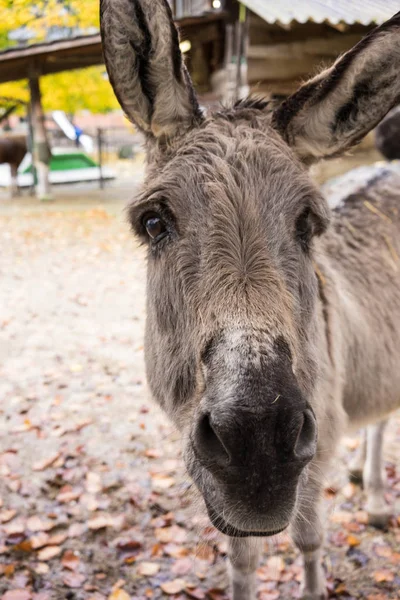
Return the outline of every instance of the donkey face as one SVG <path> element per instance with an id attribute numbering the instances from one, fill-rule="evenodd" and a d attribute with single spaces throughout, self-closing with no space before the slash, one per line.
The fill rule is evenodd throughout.
<path id="1" fill-rule="evenodd" d="M 318 366 L 315 348 L 324 332 L 318 321 L 318 282 L 313 261 L 314 240 L 327 229 L 329 209 L 307 175 L 304 164 L 343 151 L 370 130 L 399 99 L 400 87 L 397 71 L 387 60 L 387 52 L 400 53 L 386 42 L 399 26 L 399 15 L 360 43 L 330 69 L 307 84 L 277 109 L 264 102 L 243 101 L 234 108 L 206 117 L 201 113 L 179 51 L 178 38 L 166 0 L 102 0 L 102 31 L 107 68 L 117 96 L 128 117 L 140 127 L 147 137 L 150 170 L 142 193 L 129 210 L 133 228 L 148 246 L 148 273 L 146 343 L 147 374 L 154 397 L 183 432 L 187 468 L 203 496 L 212 522 L 222 531 L 233 536 L 270 535 L 287 527 L 295 511 L 296 501 L 317 448 L 318 397 L 317 392 Z"/>

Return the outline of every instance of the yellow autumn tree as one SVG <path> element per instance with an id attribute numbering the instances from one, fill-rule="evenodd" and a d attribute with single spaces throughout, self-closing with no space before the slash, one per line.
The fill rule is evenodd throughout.
<path id="1" fill-rule="evenodd" d="M 0 47 L 12 45 L 10 34 L 23 27 L 29 34 L 29 43 L 35 43 L 45 40 L 50 30 L 57 35 L 57 29 L 69 28 L 73 33 L 91 33 L 97 30 L 99 26 L 99 0 L 38 0 L 34 2 L 25 0 L 0 0 Z M 96 66 L 80 70 L 64 72 L 45 76 L 41 78 L 41 87 L 44 110 L 49 111 L 58 109 L 73 114 L 80 110 L 85 109 L 95 112 L 105 112 L 117 108 L 118 104 L 105 75 L 105 68 Z M 28 82 L 21 82 L 12 82 L 0 85 L 0 96 L 15 98 L 24 101 L 29 101 Z"/>
<path id="2" fill-rule="evenodd" d="M 38 42 L 44 40 L 52 28 L 67 28 L 84 31 L 99 27 L 99 0 L 38 0 L 34 1 L 28 0 L 0 0 L 0 46 L 5 47 L 13 44 L 10 34 L 21 28 L 25 28 L 31 35 L 30 43 Z"/>

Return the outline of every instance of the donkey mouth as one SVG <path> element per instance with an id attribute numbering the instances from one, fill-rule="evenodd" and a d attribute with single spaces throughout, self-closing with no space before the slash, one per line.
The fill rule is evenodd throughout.
<path id="1" fill-rule="evenodd" d="M 222 533 L 228 536 L 233 537 L 270 537 L 278 534 L 282 532 L 286 529 L 287 525 L 281 528 L 275 530 L 261 531 L 247 531 L 239 529 L 226 521 L 219 515 L 216 512 L 213 508 L 206 503 L 207 511 L 212 524 L 217 529 Z"/>

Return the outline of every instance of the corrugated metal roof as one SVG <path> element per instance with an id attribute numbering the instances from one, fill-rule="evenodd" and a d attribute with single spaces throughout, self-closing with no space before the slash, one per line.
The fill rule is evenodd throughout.
<path id="1" fill-rule="evenodd" d="M 344 23 L 349 25 L 359 23 L 364 25 L 381 24 L 400 10 L 400 0 L 241 0 L 246 6 L 269 23 L 280 23 L 286 26 L 295 21 L 302 23 L 310 21 L 317 23 L 326 23 L 334 25 Z"/>

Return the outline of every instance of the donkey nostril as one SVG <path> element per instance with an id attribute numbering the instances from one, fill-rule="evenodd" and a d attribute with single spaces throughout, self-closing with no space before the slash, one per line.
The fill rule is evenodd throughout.
<path id="1" fill-rule="evenodd" d="M 195 440 L 198 451 L 203 455 L 214 461 L 219 462 L 223 461 L 225 463 L 230 462 L 230 456 L 222 440 L 216 431 L 211 422 L 209 413 L 205 413 L 200 418 L 197 425 L 195 437 Z"/>
<path id="2" fill-rule="evenodd" d="M 296 442 L 294 448 L 294 453 L 297 459 L 302 460 L 311 460 L 315 454 L 317 437 L 316 434 L 316 427 L 315 418 L 311 411 L 308 409 L 303 412 L 303 420 L 299 430 Z"/>

